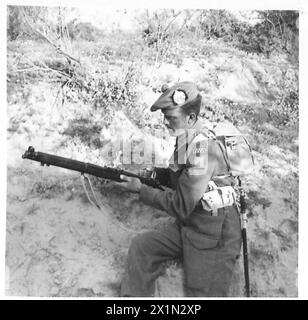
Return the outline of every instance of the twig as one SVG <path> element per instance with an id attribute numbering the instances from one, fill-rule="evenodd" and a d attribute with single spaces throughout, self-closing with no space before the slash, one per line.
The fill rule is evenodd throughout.
<path id="1" fill-rule="evenodd" d="M 179 12 L 173 16 L 172 20 L 170 21 L 164 29 L 163 32 L 164 33 L 168 30 L 170 26 L 174 21 L 182 12 L 181 10 L 180 12 Z"/>
<path id="2" fill-rule="evenodd" d="M 127 72 L 124 78 L 123 83 L 125 83 L 127 78 L 128 78 L 128 76 L 133 67 L 134 63 L 134 60 L 133 60 L 128 68 Z"/>
<path id="3" fill-rule="evenodd" d="M 69 79 L 73 79 L 71 78 L 73 77 L 59 70 L 55 69 L 52 68 L 47 65 L 43 62 L 39 62 L 44 66 L 42 67 L 37 65 L 32 61 L 27 58 L 25 59 L 27 60 L 35 67 L 40 70 L 42 70 L 49 71 L 49 70 L 55 73 L 57 73 Z"/>
<path id="4" fill-rule="evenodd" d="M 59 94 L 62 89 L 62 95 L 63 93 L 63 87 L 71 80 L 67 80 L 63 82 L 57 92 L 57 94 L 54 102 L 51 109 L 51 113 L 53 111 L 54 107 L 56 104 L 57 103 Z"/>
<path id="5" fill-rule="evenodd" d="M 276 31 L 275 26 L 275 25 L 268 17 L 268 13 L 265 18 L 265 20 L 271 23 L 274 29 L 274 31 Z"/>
<path id="6" fill-rule="evenodd" d="M 34 67 L 31 67 L 23 69 L 17 69 L 13 71 L 14 73 L 14 71 L 17 72 L 27 72 L 27 71 L 35 68 L 37 67 L 32 66 Z"/>

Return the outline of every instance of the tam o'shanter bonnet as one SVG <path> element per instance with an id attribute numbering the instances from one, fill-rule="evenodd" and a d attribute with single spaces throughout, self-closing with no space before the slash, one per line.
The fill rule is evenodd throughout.
<path id="1" fill-rule="evenodd" d="M 201 99 L 197 86 L 192 82 L 186 81 L 184 82 L 180 82 L 169 88 L 165 85 L 162 86 L 162 94 L 152 106 L 150 110 L 153 112 L 159 109 L 163 110 L 164 109 L 174 109 L 179 107 L 183 107 L 187 104 L 192 102 L 197 99 Z"/>

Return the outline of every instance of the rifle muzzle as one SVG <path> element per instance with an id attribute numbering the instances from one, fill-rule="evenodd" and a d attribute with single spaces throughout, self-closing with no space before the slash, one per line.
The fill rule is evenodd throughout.
<path id="1" fill-rule="evenodd" d="M 22 156 L 23 159 L 33 159 L 35 155 L 35 150 L 31 145 L 30 147 L 29 145 L 28 150 L 26 150 Z"/>

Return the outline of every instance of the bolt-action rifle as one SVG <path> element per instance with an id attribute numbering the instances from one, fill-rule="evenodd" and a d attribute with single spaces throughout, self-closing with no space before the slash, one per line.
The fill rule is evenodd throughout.
<path id="1" fill-rule="evenodd" d="M 122 175 L 139 178 L 142 183 L 157 189 L 164 190 L 163 186 L 169 186 L 162 181 L 158 181 L 155 177 L 146 177 L 130 172 L 119 169 L 108 167 L 104 167 L 71 159 L 58 156 L 46 153 L 36 151 L 31 145 L 28 148 L 22 156 L 23 159 L 29 159 L 35 161 L 40 162 L 43 167 L 45 165 L 50 166 L 50 165 L 68 169 L 71 170 L 80 172 L 82 174 L 89 174 L 98 177 L 119 182 L 124 182 L 124 180 L 119 177 Z"/>

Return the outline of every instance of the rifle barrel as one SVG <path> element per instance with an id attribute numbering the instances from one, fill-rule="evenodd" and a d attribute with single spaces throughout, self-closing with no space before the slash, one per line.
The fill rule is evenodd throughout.
<path id="1" fill-rule="evenodd" d="M 71 159 L 50 154 L 36 151 L 31 145 L 25 152 L 22 156 L 23 159 L 28 159 L 39 162 L 43 165 L 51 165 L 75 171 L 82 173 L 90 174 L 98 177 L 120 182 L 125 181 L 120 178 L 120 175 L 124 175 L 139 178 L 141 182 L 155 188 L 159 189 L 164 190 L 159 184 L 158 182 L 153 179 L 139 176 L 136 174 L 119 169 L 107 167 L 103 167 L 89 163 L 87 163 Z"/>

